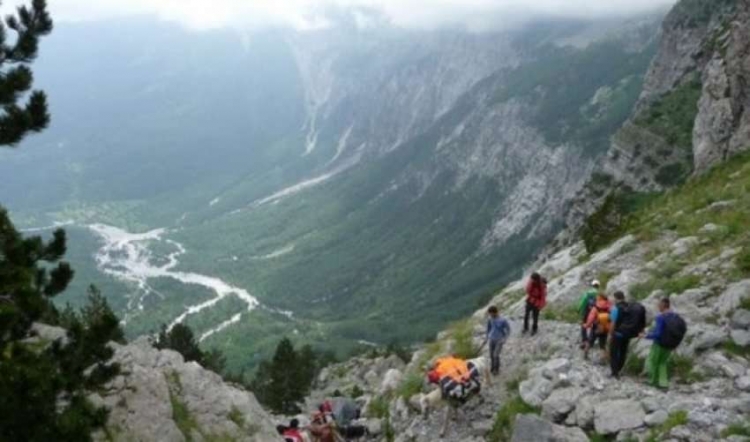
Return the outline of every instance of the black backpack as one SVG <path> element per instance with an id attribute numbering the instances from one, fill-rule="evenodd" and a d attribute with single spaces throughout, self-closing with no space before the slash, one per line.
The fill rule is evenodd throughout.
<path id="1" fill-rule="evenodd" d="M 632 303 L 621 303 L 617 305 L 618 311 L 618 316 L 615 330 L 623 336 L 627 338 L 635 338 L 646 328 L 646 309 L 639 302 L 634 302 Z"/>
<path id="2" fill-rule="evenodd" d="M 670 350 L 677 348 L 681 343 L 685 336 L 687 331 L 687 327 L 686 323 L 682 317 L 675 313 L 669 313 L 664 316 L 664 327 L 661 338 L 658 343 L 663 347 Z"/>

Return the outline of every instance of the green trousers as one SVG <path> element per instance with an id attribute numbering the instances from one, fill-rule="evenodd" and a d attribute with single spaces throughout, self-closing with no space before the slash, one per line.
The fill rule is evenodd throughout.
<path id="1" fill-rule="evenodd" d="M 650 383 L 655 387 L 664 388 L 669 388 L 669 381 L 668 366 L 672 351 L 663 347 L 656 343 L 654 343 L 651 348 L 646 364 L 646 370 L 648 374 Z"/>

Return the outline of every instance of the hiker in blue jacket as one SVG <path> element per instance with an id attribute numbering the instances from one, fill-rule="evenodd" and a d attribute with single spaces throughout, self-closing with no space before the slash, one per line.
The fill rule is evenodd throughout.
<path id="1" fill-rule="evenodd" d="M 508 321 L 504 318 L 500 316 L 497 307 L 491 306 L 488 310 L 489 318 L 487 324 L 487 340 L 489 343 L 489 347 L 491 363 L 491 373 L 495 375 L 499 374 L 500 368 L 500 356 L 505 342 L 510 334 L 510 326 Z"/>

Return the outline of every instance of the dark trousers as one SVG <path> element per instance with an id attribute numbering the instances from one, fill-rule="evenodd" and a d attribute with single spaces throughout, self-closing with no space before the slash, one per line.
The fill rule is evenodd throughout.
<path id="1" fill-rule="evenodd" d="M 529 302 L 527 302 L 526 305 L 524 320 L 524 332 L 527 332 L 529 329 L 529 320 L 530 314 L 533 318 L 532 332 L 536 333 L 538 329 L 538 321 L 540 310 Z"/>
<path id="2" fill-rule="evenodd" d="M 610 351 L 610 363 L 612 374 L 616 376 L 619 375 L 624 366 L 627 356 L 628 349 L 630 341 L 630 338 L 614 335 L 611 342 Z"/>
<path id="3" fill-rule="evenodd" d="M 490 369 L 492 374 L 498 374 L 500 369 L 500 355 L 503 349 L 504 341 L 500 340 L 489 340 L 489 347 L 491 363 L 491 367 Z"/>

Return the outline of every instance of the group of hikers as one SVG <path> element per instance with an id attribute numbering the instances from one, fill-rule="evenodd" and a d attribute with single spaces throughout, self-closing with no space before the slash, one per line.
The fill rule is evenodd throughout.
<path id="1" fill-rule="evenodd" d="M 590 287 L 582 296 L 577 306 L 580 317 L 580 348 L 587 360 L 592 347 L 597 346 L 601 353 L 600 360 L 609 362 L 612 378 L 619 379 L 628 358 L 628 352 L 633 340 L 647 339 L 653 342 L 645 367 L 651 385 L 660 389 L 669 389 L 668 365 L 672 352 L 680 345 L 687 331 L 686 323 L 671 307 L 670 299 L 665 297 L 658 301 L 658 314 L 653 328 L 647 332 L 647 311 L 642 304 L 634 300 L 627 300 L 622 291 L 614 292 L 612 299 L 603 291 L 600 281 L 595 280 L 590 283 Z M 476 362 L 450 356 L 436 360 L 428 374 L 428 379 L 442 388 L 443 398 L 459 404 L 465 402 L 469 395 L 481 390 L 480 375 L 475 366 Z M 522 335 L 536 335 L 539 330 L 539 314 L 547 306 L 547 280 L 538 273 L 533 273 L 527 284 Z M 489 373 L 496 376 L 500 371 L 500 357 L 504 346 L 511 333 L 509 320 L 501 316 L 497 307 L 491 306 L 488 310 L 485 343 L 489 344 Z"/>
<path id="2" fill-rule="evenodd" d="M 669 387 L 668 365 L 672 352 L 680 345 L 687 331 L 686 323 L 671 307 L 671 300 L 667 297 L 660 299 L 657 306 L 658 311 L 653 328 L 646 334 L 647 320 L 646 308 L 640 303 L 634 300 L 627 300 L 622 291 L 615 291 L 612 301 L 602 289 L 600 281 L 594 279 L 590 285 L 590 289 L 583 294 L 578 304 L 578 312 L 580 316 L 580 347 L 584 354 L 584 358 L 588 359 L 591 348 L 597 346 L 601 352 L 601 361 L 609 361 L 612 378 L 619 378 L 627 360 L 628 351 L 632 340 L 648 339 L 653 342 L 645 367 L 648 374 L 650 384 L 658 388 L 665 389 Z M 547 282 L 539 273 L 532 273 L 526 288 L 526 301 L 523 334 L 528 334 L 530 317 L 533 321 L 531 328 L 532 337 L 538 332 L 538 319 L 540 311 L 546 306 Z M 494 374 L 499 366 L 499 352 L 495 353 L 493 349 L 501 349 L 510 332 L 507 321 L 499 317 L 497 307 L 490 307 L 488 311 L 487 338 L 490 344 L 490 355 Z"/>
<path id="3" fill-rule="evenodd" d="M 339 442 L 362 438 L 367 434 L 367 428 L 356 423 L 361 414 L 361 410 L 354 400 L 342 396 L 326 400 L 319 405 L 317 410 L 312 416 L 310 424 L 304 427 L 300 427 L 299 419 L 292 419 L 288 426 L 282 425 L 277 425 L 277 432 L 284 438 L 285 442 L 303 442 L 307 440 L 303 433 L 308 433 L 315 442 Z"/>
<path id="4" fill-rule="evenodd" d="M 585 359 L 589 359 L 590 350 L 595 346 L 601 351 L 600 361 L 608 361 L 612 378 L 619 379 L 626 362 L 631 341 L 645 339 L 653 341 L 645 366 L 650 384 L 659 389 L 667 389 L 669 385 L 668 365 L 672 352 L 680 345 L 687 331 L 686 323 L 671 307 L 670 299 L 665 297 L 658 301 L 658 314 L 653 328 L 647 332 L 647 311 L 642 304 L 634 300 L 627 300 L 622 291 L 615 291 L 612 301 L 603 290 L 600 281 L 592 280 L 589 288 L 581 297 L 577 307 L 580 318 L 580 347 Z M 431 366 L 427 374 L 427 381 L 439 387 L 435 391 L 439 398 L 454 406 L 459 406 L 481 391 L 481 360 L 468 360 L 452 355 L 437 359 Z M 357 405 L 352 399 L 338 398 L 322 403 L 306 429 L 316 442 L 337 442 L 360 438 L 366 434 L 366 428 L 354 424 L 360 413 Z M 489 375 L 499 375 L 501 366 L 500 358 L 504 346 L 511 333 L 510 321 L 502 316 L 497 307 L 491 306 L 488 310 L 485 344 L 489 345 Z M 522 335 L 536 335 L 539 330 L 539 315 L 547 303 L 547 281 L 538 273 L 533 273 L 527 283 Z M 278 430 L 287 442 L 303 442 L 298 420 L 292 420 L 289 426 L 278 426 Z"/>

